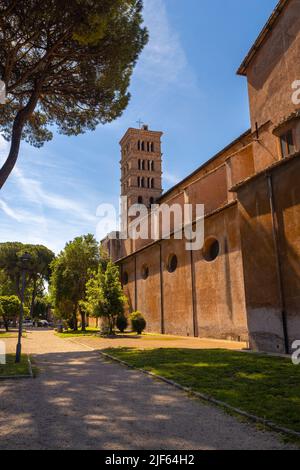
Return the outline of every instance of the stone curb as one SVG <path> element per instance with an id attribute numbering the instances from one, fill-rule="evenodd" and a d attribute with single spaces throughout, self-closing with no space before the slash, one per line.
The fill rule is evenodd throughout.
<path id="1" fill-rule="evenodd" d="M 0 376 L 0 381 L 3 380 L 14 380 L 29 379 L 33 379 L 34 377 L 32 369 L 32 366 L 29 355 L 27 356 L 28 364 L 29 374 L 9 376 Z"/>
<path id="2" fill-rule="evenodd" d="M 189 388 L 181 385 L 174 381 L 145 370 L 135 367 L 128 363 L 101 351 L 97 351 L 102 355 L 107 358 L 125 366 L 131 369 L 136 370 L 166 383 L 175 387 L 178 389 L 194 396 L 208 402 L 231 411 L 248 419 L 258 424 L 262 424 L 267 427 L 277 432 L 283 433 L 295 437 L 300 438 L 300 432 L 294 431 L 277 425 L 271 421 L 264 420 L 264 419 L 248 413 L 244 411 L 234 407 L 226 403 L 204 394 L 199 392 L 196 392 Z"/>

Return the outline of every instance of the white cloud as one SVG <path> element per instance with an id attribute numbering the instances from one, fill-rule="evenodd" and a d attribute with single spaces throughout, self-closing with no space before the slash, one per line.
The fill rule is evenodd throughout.
<path id="1" fill-rule="evenodd" d="M 45 224 L 45 219 L 44 217 L 36 216 L 31 214 L 27 211 L 19 210 L 17 210 L 11 207 L 2 199 L 0 199 L 0 209 L 10 218 L 18 222 L 29 222 L 39 224 Z"/>
<path id="2" fill-rule="evenodd" d="M 15 175 L 17 179 L 17 183 L 27 200 L 31 202 L 39 205 L 44 208 L 55 209 L 66 213 L 66 217 L 76 217 L 83 221 L 90 223 L 96 224 L 96 216 L 90 213 L 87 208 L 83 206 L 80 202 L 46 191 L 42 186 L 41 182 L 30 178 L 25 177 L 19 168 L 15 168 Z"/>
<path id="3" fill-rule="evenodd" d="M 163 176 L 164 181 L 168 183 L 168 184 L 175 185 L 182 179 L 180 178 L 174 174 L 173 174 L 169 172 L 165 172 L 164 171 Z"/>
<path id="4" fill-rule="evenodd" d="M 4 139 L 0 134 L 0 158 L 3 157 L 5 157 L 7 153 L 9 148 L 9 144 L 8 142 L 4 140 Z"/>
<path id="5" fill-rule="evenodd" d="M 153 85 L 157 88 L 171 84 L 177 83 L 177 85 L 190 86 L 194 80 L 194 76 L 189 66 L 184 49 L 177 32 L 173 30 L 169 22 L 166 7 L 163 0 L 145 0 L 144 7 L 144 18 L 145 24 L 149 31 L 150 37 L 149 43 L 145 48 L 138 63 L 136 70 L 137 75 Z"/>

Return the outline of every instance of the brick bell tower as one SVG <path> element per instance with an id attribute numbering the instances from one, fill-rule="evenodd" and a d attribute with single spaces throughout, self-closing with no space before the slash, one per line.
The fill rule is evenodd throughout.
<path id="1" fill-rule="evenodd" d="M 129 128 L 120 142 L 121 150 L 121 195 L 128 197 L 128 207 L 134 204 L 143 204 L 149 207 L 156 202 L 158 198 L 162 195 L 162 161 L 161 142 L 162 132 L 154 131 L 149 130 L 148 125 L 143 125 L 141 129 Z"/>

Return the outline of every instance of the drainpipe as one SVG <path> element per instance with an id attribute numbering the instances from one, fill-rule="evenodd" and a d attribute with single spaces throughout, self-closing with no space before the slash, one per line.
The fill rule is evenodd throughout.
<path id="1" fill-rule="evenodd" d="M 269 194 L 270 205 L 272 220 L 272 228 L 276 259 L 276 263 L 278 283 L 278 288 L 282 321 L 283 334 L 284 338 L 285 349 L 285 353 L 289 354 L 290 350 L 289 345 L 289 340 L 287 322 L 287 317 L 285 299 L 283 286 L 283 282 L 282 269 L 281 263 L 279 246 L 278 225 L 278 220 L 275 205 L 273 184 L 272 175 L 268 173 L 267 177 Z"/>
<path id="2" fill-rule="evenodd" d="M 162 253 L 162 246 L 160 243 L 159 246 L 160 254 L 159 252 L 160 260 L 160 290 L 161 310 L 161 334 L 165 334 L 164 315 L 164 297 L 163 280 Z"/>
<path id="3" fill-rule="evenodd" d="M 195 279 L 195 272 L 194 261 L 193 250 L 191 250 L 190 253 L 191 274 L 191 278 L 192 298 L 192 304 L 193 324 L 193 331 L 194 337 L 198 337 L 199 335 L 198 329 L 197 314 L 197 302 L 196 298 Z"/>
<path id="4" fill-rule="evenodd" d="M 135 256 L 134 260 L 134 264 L 135 280 L 135 310 L 136 312 L 138 308 L 137 293 L 138 295 L 137 290 L 137 259 Z"/>

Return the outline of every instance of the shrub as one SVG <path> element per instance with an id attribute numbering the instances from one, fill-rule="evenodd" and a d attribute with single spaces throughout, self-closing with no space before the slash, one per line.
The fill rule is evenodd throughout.
<path id="1" fill-rule="evenodd" d="M 143 331 L 146 327 L 146 321 L 142 314 L 139 312 L 133 312 L 130 316 L 131 323 L 132 327 L 132 330 L 138 333 L 138 334 L 142 334 Z"/>
<path id="2" fill-rule="evenodd" d="M 116 325 L 119 331 L 122 333 L 125 331 L 128 326 L 128 321 L 126 316 L 124 315 L 120 315 L 117 317 L 116 324 Z"/>

